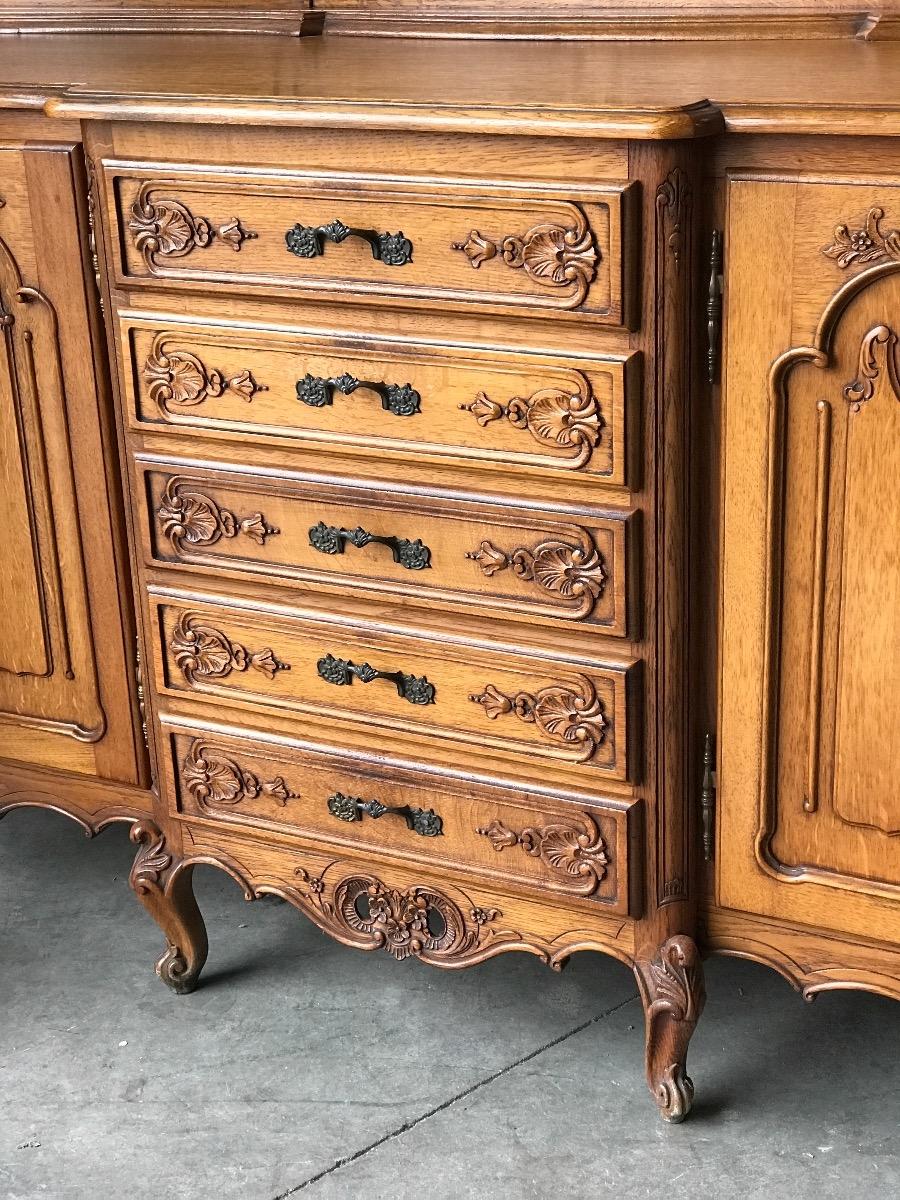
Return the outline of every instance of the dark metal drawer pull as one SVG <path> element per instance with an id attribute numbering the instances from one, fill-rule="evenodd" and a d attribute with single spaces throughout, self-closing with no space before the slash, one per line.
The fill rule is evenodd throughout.
<path id="1" fill-rule="evenodd" d="M 327 682 L 338 686 L 351 685 L 354 677 L 363 683 L 369 683 L 377 679 L 384 679 L 394 683 L 400 697 L 413 704 L 422 705 L 435 703 L 435 687 L 425 678 L 399 672 L 390 672 L 377 670 L 367 663 L 357 665 L 351 661 L 337 658 L 329 653 L 318 660 L 317 669 L 319 676 Z"/>
<path id="2" fill-rule="evenodd" d="M 351 530 L 327 525 L 321 521 L 309 529 L 309 541 L 311 546 L 319 552 L 332 555 L 344 554 L 345 541 L 360 549 L 371 543 L 385 545 L 391 549 L 394 562 L 410 570 L 421 570 L 431 566 L 431 550 L 419 539 L 411 540 L 387 536 L 374 535 L 359 526 Z"/>
<path id="3" fill-rule="evenodd" d="M 296 224 L 285 233 L 285 240 L 288 250 L 299 257 L 314 258 L 324 254 L 326 239 L 338 245 L 350 236 L 362 238 L 370 245 L 374 259 L 393 266 L 402 266 L 412 261 L 413 244 L 402 232 L 394 233 L 347 227 L 339 218 L 325 225 L 315 227 Z"/>
<path id="4" fill-rule="evenodd" d="M 421 411 L 421 395 L 409 384 L 397 384 L 373 381 L 362 381 L 348 373 L 332 378 L 321 378 L 308 374 L 295 384 L 298 400 L 312 407 L 324 407 L 332 404 L 335 390 L 347 396 L 359 389 L 374 391 L 381 397 L 382 408 L 398 416 L 412 415 Z"/>
<path id="5" fill-rule="evenodd" d="M 386 815 L 396 815 L 402 817 L 411 831 L 422 836 L 431 837 L 443 835 L 443 819 L 431 809 L 426 810 L 409 806 L 387 806 L 376 800 L 365 801 L 358 797 L 348 796 L 338 792 L 329 797 L 327 803 L 329 812 L 338 819 L 347 822 L 354 822 L 362 819 L 363 815 L 367 815 L 374 819 L 378 819 Z"/>

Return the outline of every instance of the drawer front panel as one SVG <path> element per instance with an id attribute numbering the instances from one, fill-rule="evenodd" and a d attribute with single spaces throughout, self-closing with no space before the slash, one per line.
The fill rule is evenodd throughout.
<path id="1" fill-rule="evenodd" d="M 347 449 L 420 461 L 454 460 L 483 467 L 559 473 L 624 486 L 626 479 L 626 417 L 637 404 L 637 360 L 589 360 L 429 346 L 292 331 L 258 330 L 136 317 L 122 321 L 124 359 L 130 363 L 131 408 L 137 428 L 177 426 L 181 436 L 187 431 L 260 435 L 333 450 Z"/>
<path id="2" fill-rule="evenodd" d="M 639 801 L 586 801 L 586 797 L 572 797 L 572 803 L 549 802 L 544 796 L 474 785 L 466 788 L 426 772 L 397 768 L 388 776 L 341 757 L 257 738 L 250 740 L 195 725 L 189 731 L 167 726 L 172 803 L 179 813 L 390 854 L 397 857 L 440 863 L 571 899 L 588 899 L 619 913 L 635 915 L 629 871 L 630 855 L 639 863 Z"/>
<path id="3" fill-rule="evenodd" d="M 540 764 L 575 767 L 588 778 L 603 776 L 623 780 L 633 776 L 631 747 L 638 663 L 573 665 L 536 656 L 515 655 L 484 647 L 459 644 L 380 629 L 371 634 L 360 624 L 270 617 L 218 605 L 157 604 L 161 639 L 160 688 L 170 693 L 228 697 L 320 723 L 337 745 L 351 745 L 354 725 L 363 725 L 389 740 L 413 743 L 427 734 L 442 761 L 458 762 L 461 744 L 478 748 L 478 753 L 525 756 Z"/>
<path id="4" fill-rule="evenodd" d="M 580 524 L 564 519 L 542 519 L 506 506 L 428 499 L 409 492 L 341 488 L 320 483 L 199 470 L 188 475 L 147 469 L 146 484 L 152 555 L 157 560 L 238 569 L 247 574 L 399 596 L 412 603 L 437 603 L 469 613 L 475 608 L 515 619 L 582 620 L 618 636 L 627 632 L 626 571 L 629 513 L 616 511 Z"/>
<path id="5" fill-rule="evenodd" d="M 364 297 L 379 304 L 391 298 L 463 308 L 545 315 L 574 312 L 612 326 L 626 324 L 623 302 L 623 212 L 628 184 L 531 190 L 500 185 L 434 184 L 426 181 L 348 180 L 339 177 L 312 179 L 258 171 L 238 173 L 200 167 L 157 172 L 130 163 L 107 166 L 120 241 L 120 275 L 123 280 L 189 281 L 202 285 L 231 285 L 242 291 L 306 292 L 341 299 Z"/>

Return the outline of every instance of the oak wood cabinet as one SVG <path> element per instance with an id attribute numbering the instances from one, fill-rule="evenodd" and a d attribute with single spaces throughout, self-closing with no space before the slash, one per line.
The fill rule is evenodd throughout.
<path id="1" fill-rule="evenodd" d="M 76 144 L 38 144 L 16 139 L 16 125 L 7 121 L 8 142 L 0 145 L 0 322 L 3 336 L 0 351 L 0 523 L 0 758 L 7 760 L 0 784 L 0 813 L 38 798 L 70 812 L 92 829 L 114 818 L 131 819 L 150 809 L 146 756 L 134 696 L 134 621 L 128 586 L 114 425 L 97 312 L 97 294 L 86 236 L 87 195 L 82 153 Z"/>
<path id="2" fill-rule="evenodd" d="M 900 293 L 900 243 L 890 219 L 899 211 L 900 187 L 887 181 L 849 183 L 735 176 L 728 177 L 729 298 L 723 451 L 723 500 L 718 899 L 725 908 L 816 926 L 865 942 L 895 942 L 900 924 L 900 809 L 895 771 L 899 733 L 894 702 L 900 685 L 898 516 L 897 495 L 900 398 L 897 316 Z M 796 971 L 809 994 L 834 982 L 834 966 Z M 896 995 L 897 987 L 872 947 L 872 986 Z M 771 280 L 763 300 L 743 271 L 749 261 Z"/>
<path id="3" fill-rule="evenodd" d="M 733 953 L 769 963 L 805 992 L 859 986 L 900 997 L 900 803 L 892 770 L 898 747 L 898 441 L 900 417 L 900 112 L 887 101 L 900 77 L 897 15 L 694 6 L 623 13 L 565 4 L 527 16 L 500 0 L 459 13 L 411 4 L 227 6 L 229 28 L 212 35 L 213 10 L 173 7 L 164 33 L 153 11 L 96 4 L 18 16 L 15 63 L 0 37 L 0 86 L 9 159 L 0 227 L 7 393 L 2 408 L 4 616 L 0 617 L 0 804 L 49 803 L 95 829 L 113 818 L 132 821 L 134 890 L 166 934 L 158 974 L 179 993 L 196 987 L 208 948 L 190 877 L 201 862 L 225 869 L 251 898 L 277 894 L 346 945 L 456 969 L 512 949 L 530 952 L 558 970 L 576 950 L 597 949 L 633 966 L 645 1006 L 647 1083 L 666 1120 L 681 1121 L 693 1101 L 686 1048 L 704 1004 L 701 953 Z M 142 651 L 142 697 L 132 671 L 133 625 Z"/>

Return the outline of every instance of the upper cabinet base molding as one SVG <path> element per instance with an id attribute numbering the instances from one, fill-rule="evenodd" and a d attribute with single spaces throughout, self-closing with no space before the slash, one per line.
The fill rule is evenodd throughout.
<path id="1" fill-rule="evenodd" d="M 646 1018 L 646 1081 L 663 1120 L 682 1122 L 694 1102 L 687 1047 L 704 1008 L 703 954 L 732 953 L 768 964 L 808 998 L 830 988 L 863 988 L 900 999 L 900 537 L 900 109 L 900 5 L 852 14 L 835 0 L 801 12 L 788 3 L 681 5 L 649 0 L 627 15 L 603 5 L 476 0 L 466 6 L 353 0 L 121 6 L 101 0 L 38 7 L 1 0 L 0 49 L 0 817 L 32 805 L 69 815 L 89 834 L 126 821 L 137 850 L 130 886 L 165 937 L 158 975 L 179 994 L 199 985 L 208 939 L 191 885 L 196 865 L 220 867 L 252 898 L 275 894 L 344 945 L 454 970 L 519 950 L 557 970 L 582 949 L 611 955 L 634 970 Z"/>

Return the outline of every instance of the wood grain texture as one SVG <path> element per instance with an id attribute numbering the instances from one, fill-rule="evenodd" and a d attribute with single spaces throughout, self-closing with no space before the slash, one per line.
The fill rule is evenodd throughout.
<path id="1" fill-rule="evenodd" d="M 704 913 L 701 934 L 703 944 L 710 952 L 748 959 L 770 967 L 780 973 L 806 1000 L 812 1000 L 821 992 L 839 990 L 866 990 L 900 1001 L 900 958 L 895 944 L 885 945 L 859 938 L 849 939 L 832 936 L 827 932 L 710 906 Z"/>
<path id="2" fill-rule="evenodd" d="M 143 463 L 136 490 L 147 505 L 145 553 L 149 562 L 191 564 L 221 574 L 231 572 L 290 585 L 337 591 L 357 590 L 372 596 L 499 618 L 506 616 L 549 623 L 584 622 L 609 635 L 624 636 L 629 630 L 629 555 L 636 523 L 629 511 L 609 509 L 580 514 L 546 512 L 472 503 L 461 497 L 447 500 L 397 488 L 392 494 L 331 486 L 320 479 L 255 478 L 241 473 L 187 469 L 172 461 Z"/>
<path id="3" fill-rule="evenodd" d="M 135 821 L 152 813 L 155 799 L 151 791 L 129 785 L 3 760 L 0 764 L 0 819 L 17 809 L 37 807 L 58 812 L 75 820 L 90 837 L 113 823 Z"/>
<path id="4" fill-rule="evenodd" d="M 889 228 L 870 218 L 837 219 L 827 238 L 814 241 L 808 215 L 828 207 L 847 214 L 848 188 L 735 180 L 730 187 L 730 232 L 738 253 L 750 252 L 757 270 L 781 260 L 780 289 L 769 293 L 764 317 L 741 288 L 742 259 L 732 260 L 734 288 L 729 329 L 729 395 L 743 398 L 726 412 L 720 759 L 721 828 L 718 891 L 720 902 L 770 917 L 795 918 L 824 929 L 897 940 L 897 805 L 891 770 L 898 731 L 892 696 L 897 688 L 896 520 L 881 484 L 895 473 L 897 374 L 890 317 L 897 304 L 897 270 Z M 824 275 L 831 293 L 809 343 L 796 343 L 808 327 L 809 278 L 818 286 Z M 751 369 L 749 316 L 760 358 L 775 358 L 768 382 Z M 852 197 L 875 208 L 894 203 L 894 191 L 873 189 Z M 761 719 L 738 731 L 739 711 L 757 695 Z M 747 440 L 754 428 L 764 431 L 765 456 Z M 766 250 L 755 244 L 746 220 L 769 237 Z M 754 575 L 754 584 L 741 582 L 744 570 Z"/>
<path id="5" fill-rule="evenodd" d="M 118 500 L 108 494 L 115 465 L 102 363 L 95 362 L 93 278 L 87 273 L 81 231 L 84 177 L 77 154 L 69 148 L 2 149 L 5 203 L 0 210 L 0 306 L 2 310 L 0 457 L 5 483 L 1 509 L 4 535 L 0 630 L 0 753 L 9 758 L 118 780 L 127 785 L 143 783 L 145 768 L 137 743 L 129 645 L 132 618 L 123 601 L 123 553 Z"/>
<path id="6" fill-rule="evenodd" d="M 188 818 L 290 838 L 312 839 L 336 847 L 351 846 L 409 861 L 436 864 L 449 874 L 459 871 L 510 887 L 635 917 L 639 897 L 641 841 L 640 802 L 607 800 L 590 794 L 564 794 L 562 801 L 526 791 L 462 783 L 437 774 L 304 748 L 292 741 L 254 732 L 253 736 L 195 722 L 188 728 L 172 718 L 163 719 L 167 751 L 162 778 L 173 811 Z"/>
<path id="7" fill-rule="evenodd" d="M 243 443 L 247 434 L 377 458 L 481 465 L 485 471 L 514 469 L 519 475 L 563 478 L 563 472 L 597 484 L 624 485 L 634 457 L 631 444 L 639 403 L 640 355 L 606 359 L 483 351 L 460 345 L 383 339 L 371 331 L 351 337 L 337 326 L 320 333 L 270 326 L 234 327 L 224 323 L 160 322 L 150 314 L 136 313 L 122 317 L 123 354 L 132 368 L 127 381 L 133 427 L 176 426 L 179 448 L 187 446 L 189 436 L 211 432 Z"/>
<path id="8" fill-rule="evenodd" d="M 344 944 L 455 968 L 516 948 L 558 967 L 576 948 L 607 951 L 635 968 L 645 1011 L 647 1080 L 664 1118 L 682 1120 L 693 1101 L 685 1057 L 704 999 L 699 953 L 705 948 L 766 960 L 807 992 L 852 985 L 897 996 L 898 817 L 891 771 L 896 753 L 897 508 L 885 482 L 897 473 L 900 265 L 898 51 L 887 23 L 831 6 L 802 16 L 764 5 L 750 35 L 709 46 L 695 6 L 673 42 L 589 40 L 628 32 L 623 14 L 540 9 L 551 39 L 530 41 L 532 14 L 475 6 L 455 29 L 436 8 L 372 5 L 379 32 L 472 32 L 477 38 L 424 38 L 80 37 L 23 39 L 16 62 L 0 39 L 0 101 L 28 135 L 83 119 L 94 172 L 78 186 L 80 287 L 99 277 L 118 380 L 124 487 L 132 523 L 148 740 L 154 751 L 158 795 L 112 803 L 109 785 L 69 796 L 70 811 L 90 828 L 139 809 L 134 888 L 168 939 L 159 973 L 178 991 L 195 987 L 207 950 L 190 874 L 202 862 L 227 870 L 249 896 L 280 894 Z M 45 670 L 58 629 L 44 537 L 33 571 L 16 576 L 23 634 L 4 627 L 0 649 L 17 671 Z M 724 427 L 720 450 L 717 393 L 704 382 L 710 231 L 725 227 Z M 710 895 L 699 887 L 700 805 L 714 802 L 702 739 L 719 704 L 718 810 L 707 824 Z M 69 242 L 44 219 L 24 223 L 16 261 Z M 6 520 L 21 525 L 36 464 L 21 457 Z M 721 578 L 715 579 L 716 466 L 723 460 Z M 8 171 L 9 209 L 28 201 L 30 181 Z M 16 406 L 7 404 L 3 445 L 20 445 Z M 40 793 L 27 780 L 10 791 L 15 803 Z M 564 25 L 585 40 L 553 41 Z M 718 33 L 740 17 L 724 7 Z"/>
<path id="9" fill-rule="evenodd" d="M 613 326 L 627 323 L 627 297 L 623 296 L 625 222 L 629 207 L 626 187 L 613 185 L 575 192 L 561 184 L 548 196 L 484 180 L 477 188 L 412 178 L 407 181 L 269 176 L 258 172 L 250 179 L 232 172 L 154 170 L 123 165 L 112 168 L 109 191 L 115 198 L 116 243 L 124 247 L 118 270 L 120 282 L 147 280 L 239 286 L 242 291 L 326 293 L 332 301 L 361 294 L 376 305 L 394 298 L 449 307 L 464 305 L 491 312 L 508 305 L 531 315 L 576 312 Z"/>
<path id="10" fill-rule="evenodd" d="M 727 38 L 711 53 L 708 41 L 501 41 L 325 37 L 267 39 L 265 55 L 256 55 L 253 36 L 232 35 L 218 40 L 185 34 L 174 41 L 148 34 L 141 38 L 111 35 L 66 37 L 32 37 L 15 46 L 0 44 L 0 85 L 7 84 L 9 103 L 35 104 L 40 98 L 53 116 L 180 123 L 214 122 L 347 128 L 465 131 L 520 135 L 671 139 L 767 129 L 785 133 L 898 134 L 900 109 L 894 101 L 900 46 L 896 40 L 804 40 Z"/>
<path id="11" fill-rule="evenodd" d="M 443 645 L 381 622 L 379 630 L 312 619 L 291 620 L 268 613 L 221 607 L 219 603 L 182 601 L 159 606 L 160 651 L 156 671 L 157 687 L 168 695 L 189 694 L 206 699 L 210 716 L 224 704 L 277 710 L 317 728 L 340 747 L 352 747 L 368 728 L 385 746 L 394 741 L 440 765 L 462 753 L 469 760 L 498 758 L 508 770 L 522 777 L 633 779 L 637 766 L 631 743 L 639 744 L 639 733 L 631 727 L 640 685 L 640 665 L 634 661 L 533 659 L 458 640 L 450 658 Z"/>
<path id="12" fill-rule="evenodd" d="M 332 937 L 358 950 L 383 950 L 399 961 L 410 958 L 447 969 L 459 969 L 513 950 L 531 953 L 555 970 L 560 970 L 575 951 L 598 949 L 631 963 L 630 923 L 598 913 L 576 913 L 489 890 L 476 883 L 457 884 L 427 870 L 380 861 L 376 869 L 349 851 L 338 854 L 315 847 L 292 848 L 239 838 L 226 829 L 187 824 L 170 833 L 151 823 L 140 823 L 131 834 L 141 845 L 132 873 L 132 885 L 166 934 L 167 948 L 156 970 L 175 991 L 192 991 L 206 956 L 206 936 L 190 886 L 191 871 L 198 864 L 220 867 L 238 883 L 248 901 L 270 894 L 287 900 Z"/>

